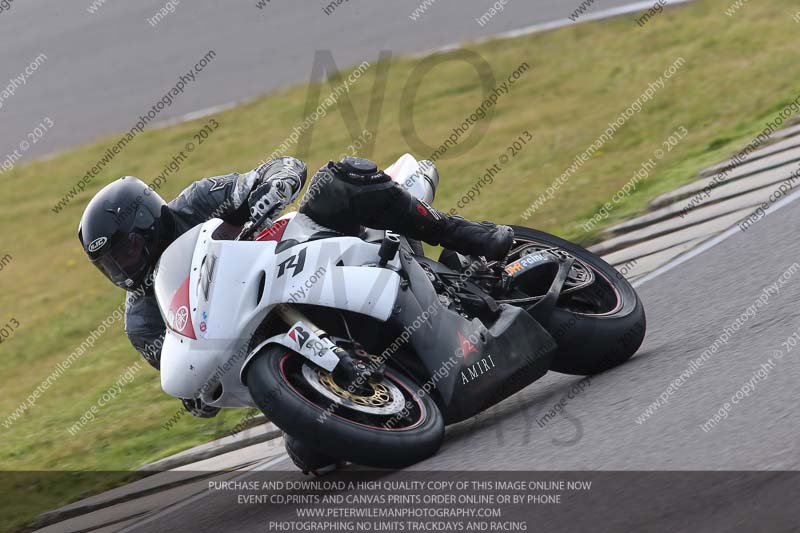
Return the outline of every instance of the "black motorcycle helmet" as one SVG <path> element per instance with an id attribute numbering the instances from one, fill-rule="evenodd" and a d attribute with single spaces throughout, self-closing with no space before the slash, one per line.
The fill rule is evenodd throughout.
<path id="1" fill-rule="evenodd" d="M 127 176 L 108 184 L 94 196 L 85 209 L 78 230 L 78 237 L 91 262 L 117 286 L 129 290 L 141 287 L 153 269 L 160 255 L 172 239 L 174 232 L 174 221 L 165 201 L 138 178 Z"/>

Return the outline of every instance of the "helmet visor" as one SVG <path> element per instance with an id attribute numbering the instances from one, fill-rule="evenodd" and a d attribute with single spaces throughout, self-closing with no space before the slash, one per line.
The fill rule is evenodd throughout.
<path id="1" fill-rule="evenodd" d="M 137 233 L 131 233 L 115 244 L 109 251 L 99 258 L 92 261 L 114 284 L 122 288 L 129 289 L 137 288 L 144 279 L 149 268 L 149 257 L 143 236 Z"/>

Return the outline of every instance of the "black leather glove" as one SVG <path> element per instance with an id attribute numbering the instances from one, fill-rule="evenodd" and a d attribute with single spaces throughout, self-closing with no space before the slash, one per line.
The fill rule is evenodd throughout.
<path id="1" fill-rule="evenodd" d="M 268 181 L 255 187 L 248 198 L 248 202 L 250 213 L 250 221 L 259 225 L 255 230 L 257 232 L 272 225 L 274 217 L 279 214 L 291 200 L 291 195 L 285 191 L 285 187 L 279 182 Z"/>
<path id="2" fill-rule="evenodd" d="M 274 217 L 296 198 L 304 184 L 307 172 L 304 164 L 295 158 L 285 157 L 270 161 L 258 169 L 259 179 L 248 197 L 248 204 L 250 212 L 250 221 L 259 225 L 254 231 L 259 231 L 271 225 Z"/>

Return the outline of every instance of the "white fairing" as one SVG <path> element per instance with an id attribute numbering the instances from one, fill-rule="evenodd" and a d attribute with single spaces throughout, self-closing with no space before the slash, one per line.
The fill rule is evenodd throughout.
<path id="1" fill-rule="evenodd" d="M 400 261 L 396 258 L 384 268 L 377 267 L 379 245 L 353 237 L 338 237 L 307 241 L 312 234 L 326 230 L 303 215 L 291 212 L 279 220 L 287 225 L 281 240 L 294 240 L 299 243 L 276 253 L 277 242 L 218 240 L 212 236 L 222 221 L 214 218 L 202 225 L 199 232 L 193 232 L 196 240 L 190 269 L 185 275 L 178 269 L 186 269 L 187 261 L 167 252 L 162 257 L 156 280 L 169 278 L 173 287 L 176 275 L 189 276 L 187 301 L 180 302 L 181 294 L 156 293 L 167 327 L 161 358 L 161 382 L 164 392 L 181 398 L 201 397 L 207 404 L 222 407 L 254 406 L 252 398 L 240 379 L 240 372 L 247 357 L 250 340 L 255 330 L 277 305 L 288 303 L 310 304 L 361 313 L 385 322 L 393 311 L 400 284 Z M 179 317 L 182 306 L 189 309 L 191 324 Z M 400 179 L 419 168 L 407 162 Z M 179 250 L 181 240 L 193 238 L 187 233 L 172 245 Z"/>

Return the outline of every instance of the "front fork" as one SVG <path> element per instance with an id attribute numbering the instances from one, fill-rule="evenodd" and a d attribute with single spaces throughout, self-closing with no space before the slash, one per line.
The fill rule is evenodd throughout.
<path id="1" fill-rule="evenodd" d="M 332 373 L 333 379 L 337 385 L 345 389 L 353 389 L 366 393 L 372 393 L 368 382 L 380 383 L 384 377 L 385 360 L 378 363 L 372 361 L 368 368 L 365 361 L 370 356 L 354 339 L 350 339 L 353 345 L 352 353 L 342 348 L 332 341 L 331 336 L 293 306 L 289 304 L 282 304 L 277 309 L 278 315 L 290 326 L 289 335 L 295 332 L 294 339 L 302 349 L 307 349 L 307 343 L 312 342 L 318 343 L 334 354 L 338 361 L 332 361 L 334 365 L 320 365 Z M 397 235 L 387 232 L 378 251 L 378 267 L 385 268 L 396 256 L 402 242 Z M 306 335 L 297 336 L 297 329 L 304 326 L 312 330 Z"/>
<path id="2" fill-rule="evenodd" d="M 368 367 L 365 362 L 357 355 L 369 356 L 353 339 L 355 349 L 351 352 L 335 344 L 328 333 L 317 325 L 304 314 L 292 305 L 286 304 L 278 306 L 277 313 L 285 323 L 291 327 L 290 332 L 297 330 L 300 325 L 309 329 L 312 335 L 308 339 L 315 339 L 330 344 L 330 348 L 339 360 L 331 372 L 334 380 L 339 386 L 346 390 L 353 387 L 360 389 L 367 386 L 367 381 L 375 381 L 380 382 L 383 378 L 383 365 L 377 365 L 373 364 Z M 300 338 L 303 342 L 302 346 L 311 341 Z"/>

